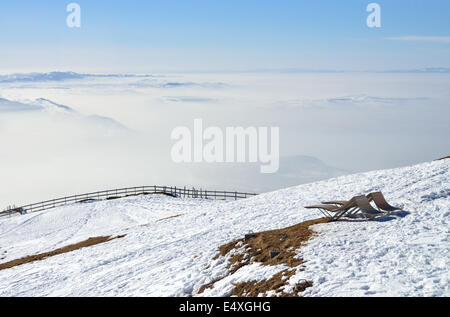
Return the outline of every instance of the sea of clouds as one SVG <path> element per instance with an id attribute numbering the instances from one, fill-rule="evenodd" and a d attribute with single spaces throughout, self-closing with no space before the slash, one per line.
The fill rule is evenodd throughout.
<path id="1" fill-rule="evenodd" d="M 147 75 L 54 73 L 13 74 L 0 76 L 0 209 L 9 204 L 18 205 L 72 194 L 125 186 L 158 184 L 261 192 L 349 173 L 401 166 L 446 156 L 450 147 L 450 73 L 312 73 L 292 72 L 155 74 Z M 202 118 L 205 126 L 230 127 L 280 126 L 281 168 L 277 174 L 260 175 L 259 164 L 174 164 L 169 153 L 174 142 L 170 137 L 172 130 L 180 126 L 192 127 L 195 118 Z"/>

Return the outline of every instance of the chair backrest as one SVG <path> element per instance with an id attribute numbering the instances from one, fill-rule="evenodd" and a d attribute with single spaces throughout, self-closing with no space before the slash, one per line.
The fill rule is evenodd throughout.
<path id="1" fill-rule="evenodd" d="M 358 207 L 362 212 L 367 214 L 374 215 L 382 214 L 383 213 L 373 208 L 370 202 L 366 196 L 359 196 L 354 198 Z"/>
<path id="2" fill-rule="evenodd" d="M 398 208 L 391 206 L 386 200 L 384 196 L 381 192 L 373 192 L 368 195 L 380 209 L 387 211 L 391 211 L 399 209 Z"/>
<path id="3" fill-rule="evenodd" d="M 352 198 L 340 207 L 342 209 L 350 209 L 356 207 L 357 207 L 357 198 L 366 197 L 364 196 L 355 196 Z"/>

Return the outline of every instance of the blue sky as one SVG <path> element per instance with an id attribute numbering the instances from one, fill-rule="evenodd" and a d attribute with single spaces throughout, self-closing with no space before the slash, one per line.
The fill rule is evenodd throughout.
<path id="1" fill-rule="evenodd" d="M 51 0 L 28 0 L 6 1 L 0 2 L 0 28 L 2 43 L 0 55 L 0 71 L 76 70 L 112 71 L 193 70 L 241 70 L 267 68 L 299 68 L 340 70 L 393 69 L 404 69 L 430 67 L 450 67 L 450 0 L 399 0 L 391 1 L 333 0 L 309 1 L 295 0 L 140 0 L 117 1 L 95 0 L 75 0 L 81 7 L 82 28 L 72 30 L 66 26 L 66 6 L 73 1 Z M 366 5 L 376 1 L 381 7 L 381 28 L 368 28 L 366 24 Z"/>

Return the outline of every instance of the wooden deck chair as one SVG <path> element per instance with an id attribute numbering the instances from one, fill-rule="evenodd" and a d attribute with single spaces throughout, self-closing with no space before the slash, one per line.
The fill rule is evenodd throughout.
<path id="1" fill-rule="evenodd" d="M 322 204 L 331 205 L 342 206 L 349 202 L 348 201 L 342 200 L 335 200 L 333 201 L 328 201 L 322 202 Z M 354 208 L 350 210 L 345 214 L 345 217 L 351 218 L 355 218 L 355 216 L 358 212 L 358 208 Z"/>
<path id="2" fill-rule="evenodd" d="M 333 201 L 326 201 L 321 203 L 323 204 L 332 205 L 336 205 L 341 206 L 348 202 L 349 201 L 341 200 L 337 200 Z"/>
<path id="3" fill-rule="evenodd" d="M 310 209 L 318 209 L 330 220 L 328 221 L 333 221 L 337 220 L 343 216 L 348 212 L 354 211 L 357 207 L 356 198 L 361 197 L 368 199 L 364 196 L 356 196 L 351 199 L 341 206 L 335 206 L 324 204 L 321 205 L 305 206 L 305 208 Z"/>
<path id="4" fill-rule="evenodd" d="M 355 197 L 355 201 L 358 208 L 364 216 L 368 219 L 373 219 L 378 216 L 385 215 L 386 213 L 373 208 L 370 202 L 366 196 L 357 196 L 359 197 Z"/>
<path id="5" fill-rule="evenodd" d="M 390 205 L 386 200 L 384 196 L 381 192 L 374 192 L 369 194 L 368 193 L 367 197 L 374 202 L 377 207 L 380 211 L 383 210 L 389 212 L 391 212 L 401 210 L 401 209 Z"/>
<path id="6" fill-rule="evenodd" d="M 369 201 L 373 201 L 377 207 L 379 211 L 393 212 L 394 211 L 401 210 L 401 208 L 391 206 L 386 200 L 381 192 L 372 192 L 365 197 L 367 197 Z M 330 201 L 322 202 L 322 204 L 327 204 L 340 206 L 344 205 L 347 201 L 336 200 L 334 201 Z"/>

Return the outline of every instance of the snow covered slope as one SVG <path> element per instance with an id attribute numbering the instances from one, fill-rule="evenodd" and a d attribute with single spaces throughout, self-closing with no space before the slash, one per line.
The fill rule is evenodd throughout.
<path id="1" fill-rule="evenodd" d="M 305 205 L 314 204 L 326 199 L 346 199 L 355 195 L 381 190 L 391 204 L 403 207 L 404 211 L 396 216 L 375 221 L 343 221 L 313 226 L 320 234 L 312 238 L 300 251 L 305 262 L 305 270 L 297 272 L 288 282 L 292 285 L 300 279 L 312 279 L 315 285 L 304 292 L 308 296 L 450 296 L 450 226 L 450 160 L 443 160 L 409 167 L 351 175 L 282 190 L 239 201 L 214 201 L 172 198 L 164 196 L 143 196 L 73 205 L 34 214 L 0 219 L 0 264 L 22 257 L 52 250 L 96 236 L 127 234 L 123 238 L 23 265 L 0 271 L 0 296 L 182 296 L 195 295 L 200 287 L 227 273 L 225 257 L 214 260 L 218 246 L 242 237 L 246 233 L 281 228 L 322 216 L 317 211 L 303 209 Z M 284 268 L 280 266 L 263 266 L 252 264 L 221 280 L 204 292 L 202 296 L 227 296 L 233 287 L 232 283 L 259 279 L 267 279 Z"/>

